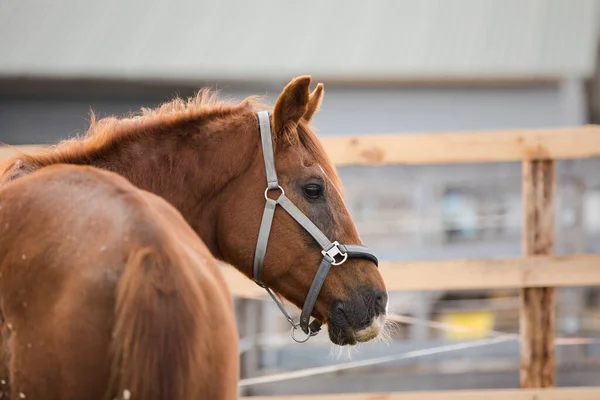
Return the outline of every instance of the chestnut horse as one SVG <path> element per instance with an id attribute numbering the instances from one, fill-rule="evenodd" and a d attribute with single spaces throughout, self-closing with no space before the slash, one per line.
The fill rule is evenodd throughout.
<path id="1" fill-rule="evenodd" d="M 137 116 L 92 120 L 91 126 L 84 138 L 68 140 L 45 152 L 31 155 L 21 154 L 8 161 L 3 170 L 4 181 L 9 181 L 58 163 L 91 166 L 116 172 L 140 188 L 158 194 L 177 208 L 192 228 L 202 239 L 214 257 L 232 265 L 248 277 L 273 290 L 303 310 L 303 320 L 293 326 L 311 335 L 318 331 L 320 324 L 327 324 L 329 337 L 334 344 L 349 345 L 372 340 L 381 333 L 386 319 L 387 291 L 376 264 L 376 258 L 361 246 L 362 242 L 342 198 L 340 181 L 332 164 L 310 126 L 311 119 L 320 106 L 324 90 L 320 83 L 311 94 L 310 89 L 311 77 L 303 76 L 292 80 L 279 95 L 271 113 L 260 122 L 258 116 L 265 108 L 253 96 L 238 103 L 221 101 L 205 89 L 189 100 L 176 99 L 155 109 L 144 109 Z M 315 319 L 309 328 L 306 322 L 307 314 Z M 279 194 L 275 201 L 268 189 Z"/>
<path id="2" fill-rule="evenodd" d="M 232 300 L 216 260 L 177 210 L 160 197 L 137 188 L 118 174 L 90 167 L 59 164 L 51 166 L 13 181 L 0 188 L 0 300 L 2 324 L 0 379 L 0 398 L 61 400 L 166 399 L 216 399 L 231 400 L 237 398 L 238 363 L 237 336 Z"/>

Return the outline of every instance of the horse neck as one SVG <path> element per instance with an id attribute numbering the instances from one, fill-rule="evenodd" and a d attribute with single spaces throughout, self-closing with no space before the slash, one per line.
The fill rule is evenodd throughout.
<path id="1" fill-rule="evenodd" d="M 201 128 L 201 132 L 174 132 L 145 135 L 139 137 L 135 140 L 125 140 L 117 144 L 109 151 L 104 151 L 102 157 L 90 157 L 91 165 L 116 172 L 129 180 L 138 187 L 161 196 L 177 208 L 193 229 L 198 233 L 215 257 L 222 258 L 217 245 L 216 231 L 220 202 L 219 197 L 226 187 L 247 169 L 252 161 L 252 156 L 259 144 L 259 136 L 252 134 L 253 130 L 234 122 L 225 129 L 217 124 L 207 124 Z"/>

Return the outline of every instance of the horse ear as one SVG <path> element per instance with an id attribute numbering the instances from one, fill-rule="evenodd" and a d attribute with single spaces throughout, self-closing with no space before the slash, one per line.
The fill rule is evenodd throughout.
<path id="1" fill-rule="evenodd" d="M 324 86 L 322 83 L 318 83 L 314 91 L 310 94 L 309 99 L 307 110 L 303 117 L 309 123 L 313 116 L 318 110 L 321 104 L 324 92 Z"/>
<path id="2" fill-rule="evenodd" d="M 302 76 L 294 79 L 287 84 L 278 98 L 274 107 L 273 114 L 273 127 L 275 135 L 280 135 L 288 132 L 296 127 L 301 119 L 306 113 L 308 109 L 309 99 L 310 95 L 309 88 L 311 80 L 311 76 Z"/>

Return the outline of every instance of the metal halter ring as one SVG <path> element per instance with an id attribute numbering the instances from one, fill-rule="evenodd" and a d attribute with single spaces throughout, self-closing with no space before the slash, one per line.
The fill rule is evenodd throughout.
<path id="1" fill-rule="evenodd" d="M 268 198 L 267 194 L 270 190 L 274 190 L 279 189 L 281 191 L 281 195 L 285 195 L 285 192 L 283 188 L 279 185 L 278 184 L 277 188 L 270 188 L 268 187 L 265 189 L 264 196 L 266 200 L 269 200 L 269 196 Z"/>
<path id="2" fill-rule="evenodd" d="M 298 343 L 303 343 L 307 342 L 310 338 L 310 337 L 314 336 L 309 325 L 308 330 L 309 331 L 308 335 L 302 340 L 297 339 L 295 335 L 295 331 L 300 330 L 301 332 L 300 325 L 298 324 L 293 324 L 291 330 L 291 336 L 294 341 Z"/>

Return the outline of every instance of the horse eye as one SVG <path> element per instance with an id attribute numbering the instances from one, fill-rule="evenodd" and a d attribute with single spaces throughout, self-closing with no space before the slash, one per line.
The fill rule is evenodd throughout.
<path id="1" fill-rule="evenodd" d="M 305 186 L 304 185 L 303 192 L 306 198 L 313 200 L 318 199 L 322 197 L 323 191 L 323 187 L 317 184 L 309 184 Z"/>

